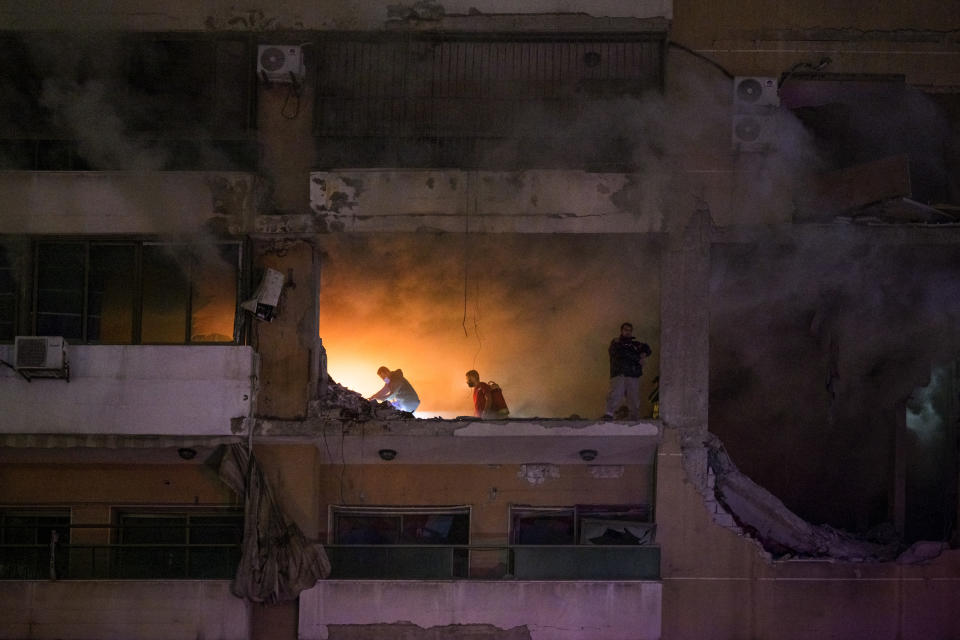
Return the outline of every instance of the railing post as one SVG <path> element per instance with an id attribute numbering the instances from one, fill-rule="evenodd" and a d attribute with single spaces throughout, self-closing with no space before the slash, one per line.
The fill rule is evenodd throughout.
<path id="1" fill-rule="evenodd" d="M 50 532 L 49 555 L 49 579 L 54 582 L 57 578 L 56 571 L 56 544 L 59 538 L 58 533 L 55 529 Z"/>

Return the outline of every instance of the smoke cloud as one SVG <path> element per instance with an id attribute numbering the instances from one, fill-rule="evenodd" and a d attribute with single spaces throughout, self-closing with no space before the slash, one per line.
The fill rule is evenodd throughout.
<path id="1" fill-rule="evenodd" d="M 468 369 L 478 369 L 482 379 L 500 383 L 513 417 L 596 417 L 601 414 L 609 376 L 606 348 L 624 320 L 633 321 L 636 336 L 655 349 L 644 376 L 647 392 L 658 368 L 659 302 L 659 248 L 656 242 L 635 237 L 567 235 L 465 235 L 426 234 L 404 235 L 324 236 L 319 331 L 327 350 L 329 371 L 334 379 L 368 396 L 380 387 L 377 367 L 401 368 L 421 396 L 420 416 L 473 415 L 472 400 L 463 376 Z"/>

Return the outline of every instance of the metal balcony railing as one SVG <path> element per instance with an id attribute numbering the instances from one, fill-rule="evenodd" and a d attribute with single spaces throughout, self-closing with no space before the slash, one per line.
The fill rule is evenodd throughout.
<path id="1" fill-rule="evenodd" d="M 659 580 L 660 550 L 657 545 L 530 545 L 518 546 L 452 545 L 330 545 L 325 547 L 332 566 L 331 579 L 421 580 L 430 579 L 607 580 Z M 227 544 L 182 544 L 152 545 L 136 544 L 82 545 L 0 544 L 0 579 L 25 580 L 67 579 L 76 580 L 133 579 L 161 580 L 192 579 L 233 579 L 240 556 L 240 546 Z"/>
<path id="2" fill-rule="evenodd" d="M 660 548 L 656 545 L 372 545 L 329 545 L 325 547 L 332 564 L 331 579 L 480 579 L 595 580 L 660 580 Z"/>
<path id="3" fill-rule="evenodd" d="M 90 545 L 74 544 L 52 546 L 41 544 L 0 544 L 0 579 L 29 580 L 52 579 L 230 579 L 234 577 L 240 554 L 240 544 L 177 544 L 157 545 L 135 544 Z"/>
<path id="4" fill-rule="evenodd" d="M 658 580 L 660 573 L 660 548 L 653 544 L 616 545 L 445 545 L 400 544 L 396 545 L 325 545 L 332 567 L 331 579 L 421 580 L 434 579 L 606 580 Z M 0 543 L 0 580 L 85 580 L 128 579 L 152 580 L 201 579 L 233 579 L 241 556 L 239 531 L 232 533 L 231 524 L 207 524 L 193 523 L 190 530 L 215 542 L 165 543 L 152 542 L 97 544 L 71 542 L 69 532 L 75 529 L 121 530 L 131 537 L 164 535 L 164 531 L 184 532 L 183 526 L 155 525 L 59 525 L 41 530 L 25 526 L 6 526 L 7 540 L 25 537 L 14 533 L 19 529 L 35 541 L 49 537 L 48 543 Z"/>

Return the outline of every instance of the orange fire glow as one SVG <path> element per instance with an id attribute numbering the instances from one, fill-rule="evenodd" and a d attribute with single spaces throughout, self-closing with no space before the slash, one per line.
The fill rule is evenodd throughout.
<path id="1" fill-rule="evenodd" d="M 417 418 L 473 416 L 472 390 L 466 386 L 464 372 L 475 368 L 483 381 L 495 380 L 501 387 L 513 417 L 600 417 L 609 380 L 607 346 L 625 319 L 634 322 L 636 336 L 654 345 L 654 357 L 648 360 L 646 386 L 656 374 L 659 321 L 659 254 L 655 247 L 648 251 L 635 240 L 616 237 L 514 236 L 480 236 L 468 238 L 426 234 L 399 235 L 331 235 L 324 237 L 324 259 L 319 300 L 319 333 L 327 353 L 327 368 L 334 381 L 368 397 L 383 386 L 375 371 L 381 366 L 401 370 L 422 399 Z"/>

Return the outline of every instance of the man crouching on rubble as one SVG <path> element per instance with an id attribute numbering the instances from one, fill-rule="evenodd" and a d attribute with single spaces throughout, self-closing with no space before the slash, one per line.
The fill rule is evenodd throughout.
<path id="1" fill-rule="evenodd" d="M 376 373 L 384 381 L 384 386 L 377 392 L 368 398 L 368 400 L 386 401 L 398 410 L 413 413 L 420 404 L 420 399 L 410 383 L 406 380 L 401 369 L 391 371 L 385 366 L 381 366 Z"/>

